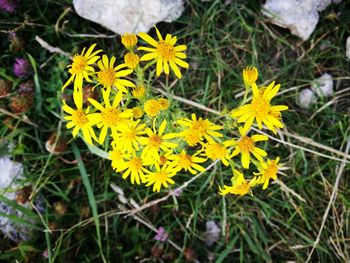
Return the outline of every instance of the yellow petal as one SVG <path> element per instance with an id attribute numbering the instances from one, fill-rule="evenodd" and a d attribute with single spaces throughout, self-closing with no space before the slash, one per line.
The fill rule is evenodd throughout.
<path id="1" fill-rule="evenodd" d="M 140 59 L 140 61 L 148 61 L 153 59 L 159 56 L 158 53 L 150 53 L 143 55 Z"/>
<path id="2" fill-rule="evenodd" d="M 177 76 L 180 80 L 182 76 L 180 71 L 177 65 L 171 60 L 169 61 L 171 69 L 173 70 L 176 76 Z"/>
<path id="3" fill-rule="evenodd" d="M 247 169 L 249 168 L 250 158 L 250 156 L 248 152 L 242 152 L 241 158 L 242 166 Z"/>
<path id="4" fill-rule="evenodd" d="M 159 46 L 158 45 L 158 42 L 153 38 L 146 33 L 142 32 L 138 34 L 139 37 L 149 44 L 155 47 Z"/>
<path id="5" fill-rule="evenodd" d="M 156 68 L 156 75 L 159 76 L 160 76 L 160 75 L 162 72 L 162 61 L 163 61 L 161 57 L 158 57 Z"/>

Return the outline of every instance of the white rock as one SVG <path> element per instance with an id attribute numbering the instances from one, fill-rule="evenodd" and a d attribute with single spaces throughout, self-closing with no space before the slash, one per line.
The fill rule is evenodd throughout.
<path id="1" fill-rule="evenodd" d="M 122 34 L 126 32 L 132 32 L 136 33 L 141 32 L 146 32 L 160 21 L 171 22 L 175 20 L 180 16 L 184 9 L 183 0 L 74 0 L 73 3 L 77 13 L 84 18 L 100 24 L 113 31 L 119 34 Z"/>
<path id="2" fill-rule="evenodd" d="M 316 96 L 312 90 L 310 89 L 305 89 L 300 92 L 299 97 L 297 103 L 298 103 L 300 107 L 307 109 L 311 107 L 311 105 L 315 103 L 316 101 Z"/>
<path id="3" fill-rule="evenodd" d="M 205 239 L 208 246 L 212 246 L 214 243 L 218 241 L 220 234 L 220 229 L 216 223 L 214 222 L 216 221 L 208 221 L 207 220 L 206 225 Z"/>
<path id="4" fill-rule="evenodd" d="M 324 10 L 328 5 L 332 3 L 332 0 L 267 0 L 263 7 L 263 14 L 271 18 L 272 23 L 290 29 L 292 34 L 294 34 L 306 41 L 310 36 L 313 32 L 318 22 L 319 18 L 318 11 Z M 340 2 L 339 0 L 333 1 L 336 2 Z"/>
<path id="5" fill-rule="evenodd" d="M 9 187 L 13 182 L 14 180 L 23 179 L 23 168 L 22 164 L 11 161 L 9 157 L 5 156 L 0 158 L 0 189 L 5 189 Z"/>
<path id="6" fill-rule="evenodd" d="M 326 73 L 327 74 L 324 74 L 320 77 L 319 78 L 314 80 L 311 86 L 312 90 L 319 96 L 322 97 L 328 97 L 333 95 L 334 94 L 333 85 L 333 81 L 332 76 Z"/>
<path id="7" fill-rule="evenodd" d="M 346 56 L 349 60 L 350 58 L 350 35 L 347 39 L 346 44 Z"/>
<path id="8" fill-rule="evenodd" d="M 19 163 L 12 161 L 9 156 L 0 157 L 0 195 L 12 201 L 16 201 L 16 197 L 17 195 L 16 191 L 22 189 L 24 185 L 22 183 L 24 179 L 23 172 L 23 165 Z M 31 239 L 33 232 L 33 228 L 23 224 L 14 221 L 9 218 L 10 217 L 0 216 L 0 231 L 6 236 L 15 242 L 26 241 Z M 28 222 L 31 224 L 35 224 L 34 219 L 29 217 L 19 210 L 10 205 L 5 201 L 0 201 L 0 212 L 13 217 L 19 218 Z M 42 205 L 42 201 L 39 197 L 35 203 L 36 207 L 41 211 L 43 211 Z M 29 209 L 31 209 L 28 202 L 24 204 L 17 204 Z"/>

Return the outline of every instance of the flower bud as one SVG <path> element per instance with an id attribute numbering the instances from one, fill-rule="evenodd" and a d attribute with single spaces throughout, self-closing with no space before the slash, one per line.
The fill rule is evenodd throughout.
<path id="1" fill-rule="evenodd" d="M 122 36 L 121 40 L 123 45 L 128 49 L 130 49 L 134 47 L 137 43 L 137 36 L 133 34 L 127 33 L 126 33 Z"/>

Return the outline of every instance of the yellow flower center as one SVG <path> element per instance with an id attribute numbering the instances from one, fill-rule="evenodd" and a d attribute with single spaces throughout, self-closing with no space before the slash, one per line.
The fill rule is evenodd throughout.
<path id="1" fill-rule="evenodd" d="M 267 168 L 264 172 L 264 175 L 267 179 L 276 177 L 276 175 L 278 171 L 278 167 L 276 163 L 276 161 L 271 161 L 270 165 Z"/>
<path id="2" fill-rule="evenodd" d="M 198 121 L 193 121 L 193 123 L 191 127 L 191 129 L 192 129 L 197 132 L 202 136 L 205 135 L 209 128 L 209 125 L 207 121 L 205 120 L 196 120 Z"/>
<path id="3" fill-rule="evenodd" d="M 135 140 L 137 133 L 136 129 L 134 128 L 130 128 L 130 129 L 129 131 L 125 133 L 125 139 L 130 140 Z"/>
<path id="4" fill-rule="evenodd" d="M 252 104 L 251 104 L 253 109 L 255 112 L 255 116 L 258 118 L 264 118 L 269 114 L 271 106 L 270 105 L 269 101 L 260 97 L 260 98 L 253 99 Z"/>
<path id="5" fill-rule="evenodd" d="M 157 115 L 162 109 L 162 108 L 160 104 L 157 100 L 153 99 L 151 99 L 147 101 L 144 106 L 144 111 L 151 117 L 153 117 Z"/>
<path id="6" fill-rule="evenodd" d="M 238 146 L 239 146 L 242 152 L 250 152 L 252 151 L 254 147 L 254 143 L 252 139 L 251 138 L 247 136 L 243 136 L 239 142 L 238 141 Z"/>
<path id="7" fill-rule="evenodd" d="M 156 181 L 159 183 L 164 183 L 166 182 L 168 178 L 168 174 L 166 172 L 162 171 L 158 172 L 156 172 L 155 175 Z"/>
<path id="8" fill-rule="evenodd" d="M 164 59 L 167 61 L 171 60 L 175 58 L 175 53 L 174 46 L 164 41 L 160 41 L 157 47 L 157 50 L 158 52 L 162 57 Z"/>
<path id="9" fill-rule="evenodd" d="M 80 55 L 75 55 L 73 59 L 73 62 L 71 68 L 70 67 L 69 71 L 72 75 L 81 74 L 84 72 L 85 68 L 86 67 L 88 63 L 86 58 L 84 56 Z"/>
<path id="10" fill-rule="evenodd" d="M 193 146 L 197 144 L 200 140 L 201 135 L 197 132 L 194 130 L 189 129 L 186 133 L 185 135 L 185 139 L 187 143 L 191 146 Z"/>
<path id="11" fill-rule="evenodd" d="M 191 155 L 190 157 L 189 155 L 185 153 L 180 153 L 178 157 L 179 157 L 178 162 L 178 166 L 185 169 L 189 169 L 191 167 L 192 163 Z"/>
<path id="12" fill-rule="evenodd" d="M 129 164 L 129 168 L 133 171 L 140 171 L 142 167 L 142 162 L 140 158 L 136 157 L 135 157 L 128 162 Z"/>
<path id="13" fill-rule="evenodd" d="M 215 144 L 211 144 L 206 147 L 205 152 L 208 158 L 209 158 L 213 160 L 219 159 L 223 159 L 227 154 L 227 149 L 222 144 L 218 143 L 213 143 Z"/>
<path id="14" fill-rule="evenodd" d="M 89 121 L 85 113 L 80 109 L 76 110 L 72 115 L 72 121 L 77 125 L 75 126 L 82 127 L 87 123 L 89 122 Z"/>
<path id="15" fill-rule="evenodd" d="M 107 108 L 101 112 L 101 116 L 103 124 L 109 126 L 109 127 L 117 125 L 120 120 L 120 111 L 114 108 Z"/>
<path id="16" fill-rule="evenodd" d="M 108 68 L 110 69 L 105 69 L 99 72 L 98 73 L 98 81 L 105 87 L 109 87 L 113 85 L 116 79 L 115 73 L 114 69 Z"/>
<path id="17" fill-rule="evenodd" d="M 153 136 L 152 134 L 149 138 L 149 145 L 150 147 L 159 148 L 162 142 L 162 137 L 159 136 L 155 134 Z"/>

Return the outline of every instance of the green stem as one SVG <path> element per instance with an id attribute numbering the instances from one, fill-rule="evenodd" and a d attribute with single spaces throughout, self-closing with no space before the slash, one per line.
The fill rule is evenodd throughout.
<path id="1" fill-rule="evenodd" d="M 240 105 L 241 106 L 245 104 L 247 100 L 247 98 L 250 88 L 249 86 L 245 85 L 246 90 L 245 91 L 243 99 Z"/>

